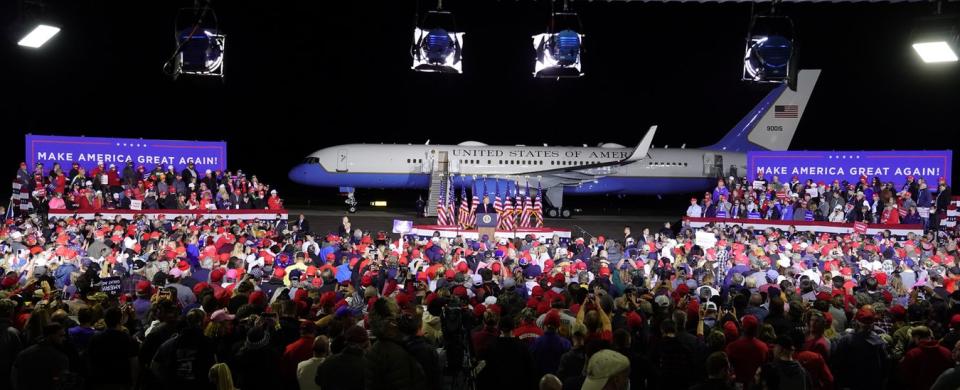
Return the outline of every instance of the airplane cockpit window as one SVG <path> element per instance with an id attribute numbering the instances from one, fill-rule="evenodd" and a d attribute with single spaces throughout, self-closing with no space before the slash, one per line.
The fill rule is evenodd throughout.
<path id="1" fill-rule="evenodd" d="M 319 164 L 320 162 L 318 157 L 306 157 L 303 162 L 305 164 Z"/>

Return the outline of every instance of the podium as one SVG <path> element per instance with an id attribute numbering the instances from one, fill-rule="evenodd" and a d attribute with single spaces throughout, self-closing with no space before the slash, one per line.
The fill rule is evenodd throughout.
<path id="1" fill-rule="evenodd" d="M 498 213 L 476 213 L 477 220 L 477 224 L 478 232 L 479 237 L 486 235 L 492 239 L 495 235 L 498 224 Z"/>

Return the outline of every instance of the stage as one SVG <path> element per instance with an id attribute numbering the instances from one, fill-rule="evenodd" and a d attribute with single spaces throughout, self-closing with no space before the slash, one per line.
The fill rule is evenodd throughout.
<path id="1" fill-rule="evenodd" d="M 409 233 L 421 237 L 432 237 L 435 233 L 439 232 L 440 237 L 447 238 L 452 238 L 460 236 L 466 239 L 478 240 L 480 236 L 477 229 L 467 230 L 463 230 L 456 226 L 424 225 L 414 225 Z M 545 239 L 549 239 L 556 235 L 562 240 L 566 241 L 571 238 L 571 232 L 569 229 L 544 227 L 542 228 L 518 228 L 513 231 L 503 231 L 499 230 L 494 233 L 495 238 L 505 238 L 509 239 L 518 238 L 523 238 L 529 234 L 534 235 L 538 240 Z"/>

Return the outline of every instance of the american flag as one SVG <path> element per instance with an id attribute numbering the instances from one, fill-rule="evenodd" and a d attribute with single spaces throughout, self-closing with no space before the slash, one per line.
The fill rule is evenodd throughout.
<path id="1" fill-rule="evenodd" d="M 453 226 L 457 225 L 455 217 L 456 206 L 455 203 L 456 202 L 455 195 L 455 188 L 453 184 L 453 178 L 451 177 L 445 187 L 446 206 L 445 207 L 447 219 L 447 226 Z"/>
<path id="2" fill-rule="evenodd" d="M 506 193 L 506 197 L 502 213 L 500 217 L 499 223 L 498 230 L 504 230 L 511 231 L 514 229 L 513 212 L 513 208 L 509 186 L 509 184 Z"/>
<path id="3" fill-rule="evenodd" d="M 774 110 L 774 118 L 798 118 L 798 105 L 775 105 Z"/>
<path id="4" fill-rule="evenodd" d="M 468 223 L 468 228 L 472 228 L 476 226 L 476 212 L 480 202 L 477 194 L 476 193 L 476 186 L 474 185 L 471 190 L 472 190 L 472 195 L 471 206 L 469 214 Z"/>
<path id="5" fill-rule="evenodd" d="M 498 215 L 502 214 L 503 209 L 503 205 L 502 200 L 499 189 L 499 180 L 497 180 L 496 183 L 496 191 L 494 204 L 494 208 Z"/>
<path id="6" fill-rule="evenodd" d="M 466 197 L 466 188 L 461 185 L 461 203 L 459 211 L 459 217 L 458 219 L 459 225 L 462 229 L 466 229 L 467 227 L 469 215 L 469 205 L 468 201 Z"/>
<path id="7" fill-rule="evenodd" d="M 534 201 L 533 211 L 533 215 L 535 219 L 535 227 L 539 228 L 543 227 L 543 221 L 542 198 L 542 188 L 540 183 L 538 181 L 538 191 Z"/>
<path id="8" fill-rule="evenodd" d="M 520 221 L 520 227 L 525 228 L 529 228 L 532 211 L 532 201 L 530 195 L 529 187 L 529 183 L 526 183 L 526 189 L 525 193 Z"/>
<path id="9" fill-rule="evenodd" d="M 449 222 L 447 214 L 446 203 L 445 199 L 447 188 L 447 179 L 443 178 L 441 183 L 440 194 L 437 205 L 437 224 L 441 226 L 445 226 L 449 225 Z"/>

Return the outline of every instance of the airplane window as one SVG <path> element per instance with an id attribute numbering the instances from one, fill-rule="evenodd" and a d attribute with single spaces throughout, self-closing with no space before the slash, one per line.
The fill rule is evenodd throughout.
<path id="1" fill-rule="evenodd" d="M 308 164 L 319 164 L 319 158 L 315 157 L 306 157 L 303 162 L 303 163 Z"/>
<path id="2" fill-rule="evenodd" d="M 492 160 L 487 160 L 487 164 L 490 165 L 492 164 Z"/>
<path id="3" fill-rule="evenodd" d="M 684 162 L 683 164 L 684 166 L 688 166 L 688 163 Z"/>

